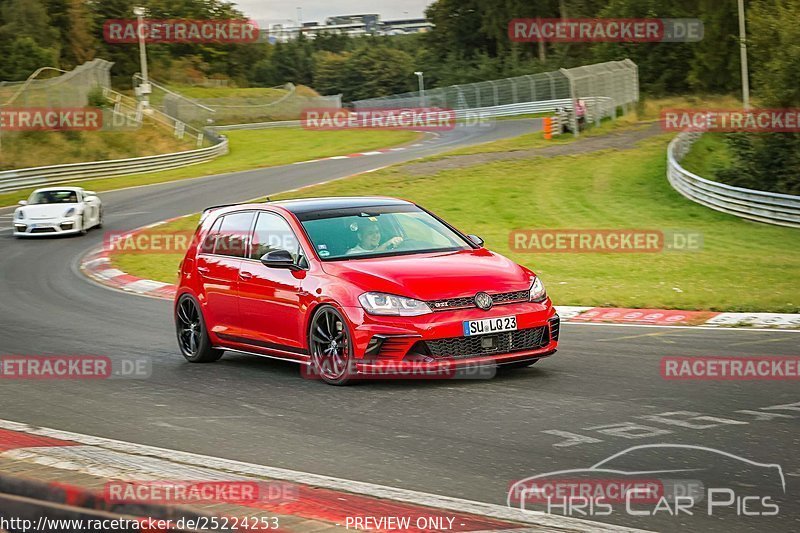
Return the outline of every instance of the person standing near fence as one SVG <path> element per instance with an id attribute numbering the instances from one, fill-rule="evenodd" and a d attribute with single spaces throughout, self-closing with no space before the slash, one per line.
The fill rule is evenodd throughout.
<path id="1" fill-rule="evenodd" d="M 587 110 L 585 102 L 581 99 L 578 99 L 576 103 L 575 114 L 577 121 L 578 130 L 581 131 L 585 129 L 586 119 L 586 112 Z"/>

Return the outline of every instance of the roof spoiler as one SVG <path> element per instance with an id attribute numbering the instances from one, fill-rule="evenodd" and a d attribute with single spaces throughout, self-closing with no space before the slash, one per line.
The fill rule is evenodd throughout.
<path id="1" fill-rule="evenodd" d="M 242 205 L 241 203 L 231 203 L 227 204 L 222 204 L 208 207 L 203 210 L 199 222 L 201 225 L 203 221 L 215 210 L 233 206 Z M 270 197 L 267 197 L 264 203 L 271 202 Z"/>
<path id="2" fill-rule="evenodd" d="M 199 223 L 200 224 L 215 210 L 233 206 L 240 204 L 236 203 L 231 203 L 229 204 L 224 204 L 212 206 L 205 208 L 202 212 Z"/>

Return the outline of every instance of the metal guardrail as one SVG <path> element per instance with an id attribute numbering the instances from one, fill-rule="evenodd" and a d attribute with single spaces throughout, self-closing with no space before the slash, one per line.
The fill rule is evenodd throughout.
<path id="1" fill-rule="evenodd" d="M 670 142 L 667 152 L 667 177 L 672 187 L 686 198 L 712 209 L 742 218 L 770 224 L 800 228 L 800 196 L 781 194 L 736 187 L 703 178 L 684 169 L 680 164 L 692 145 L 702 134 L 698 132 L 682 132 Z"/>
<path id="2" fill-rule="evenodd" d="M 469 109 L 459 109 L 454 112 L 457 120 L 473 117 L 495 118 L 530 114 L 554 112 L 560 108 L 571 109 L 572 105 L 572 99 L 567 98 L 563 99 L 547 100 Z M 615 108 L 613 100 L 607 97 L 588 97 L 583 99 L 589 104 L 587 111 L 589 121 L 614 116 Z M 210 128 L 216 131 L 268 129 L 298 127 L 302 125 L 300 120 L 287 121 L 252 123 L 214 126 Z M 597 111 L 597 118 L 592 115 L 593 110 Z"/>
<path id="3" fill-rule="evenodd" d="M 262 122 L 256 123 L 250 123 L 214 126 L 210 128 L 216 131 L 243 130 L 273 129 L 278 128 L 301 127 L 301 120 L 294 120 L 292 121 Z"/>
<path id="4" fill-rule="evenodd" d="M 125 159 L 89 162 L 18 169 L 0 172 L 0 192 L 9 191 L 54 183 L 63 183 L 84 179 L 142 173 L 166 170 L 203 162 L 228 153 L 228 140 L 223 136 L 219 136 L 215 145 L 209 147 L 188 151 Z"/>

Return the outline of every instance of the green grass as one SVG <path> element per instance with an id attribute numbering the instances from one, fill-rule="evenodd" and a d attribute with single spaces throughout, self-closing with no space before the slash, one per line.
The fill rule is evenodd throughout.
<path id="1" fill-rule="evenodd" d="M 569 144 L 574 142 L 580 138 L 606 135 L 610 133 L 622 131 L 634 128 L 642 128 L 647 126 L 640 123 L 635 123 L 633 118 L 623 118 L 613 121 L 606 119 L 602 121 L 599 127 L 592 127 L 582 132 L 578 138 L 569 133 L 553 136 L 551 140 L 545 140 L 541 131 L 525 134 L 518 136 L 466 147 L 424 158 L 418 162 L 424 162 L 440 160 L 455 156 L 520 151 L 557 145 Z"/>
<path id="2" fill-rule="evenodd" d="M 179 264 L 183 257 L 184 253 L 151 253 L 115 252 L 111 254 L 112 266 L 126 272 L 148 279 L 170 283 L 176 283 Z M 180 218 L 152 229 L 142 231 L 146 233 L 168 235 L 175 233 L 193 233 L 197 226 L 200 214 Z"/>
<path id="3" fill-rule="evenodd" d="M 97 191 L 104 191 L 133 186 L 150 184 L 209 175 L 289 164 L 295 162 L 376 149 L 411 142 L 419 137 L 418 133 L 409 131 L 381 130 L 361 130 L 317 131 L 298 129 L 276 129 L 272 130 L 247 130 L 226 132 L 230 142 L 230 153 L 209 162 L 173 170 L 78 181 L 71 184 Z M 34 189 L 29 189 L 0 194 L 0 206 L 12 204 L 27 198 Z"/>
<path id="4" fill-rule="evenodd" d="M 2 132 L 2 150 L 0 150 L 0 170 L 6 170 L 89 161 L 147 156 L 192 149 L 195 144 L 188 138 L 182 141 L 174 137 L 169 130 L 146 121 L 141 128 L 131 131 L 46 131 Z"/>
<path id="5" fill-rule="evenodd" d="M 401 167 L 308 188 L 290 196 L 384 194 L 413 200 L 433 210 L 466 232 L 479 234 L 486 239 L 487 246 L 541 273 L 556 304 L 577 305 L 712 310 L 797 312 L 800 305 L 800 251 L 797 230 L 753 223 L 716 212 L 686 200 L 670 188 L 665 177 L 665 151 L 669 136 L 661 136 L 642 142 L 637 150 L 596 152 L 591 154 L 544 159 L 497 162 L 425 176 L 405 176 Z M 659 230 L 679 229 L 703 233 L 703 251 L 645 254 L 528 254 L 509 251 L 509 231 L 527 228 L 633 228 Z"/>
<path id="6" fill-rule="evenodd" d="M 690 150 L 681 162 L 681 166 L 691 172 L 707 179 L 716 180 L 717 172 L 731 167 L 732 161 L 732 155 L 728 146 L 725 141 L 724 134 L 716 133 L 706 133 L 699 138 L 692 146 Z"/>
<path id="7" fill-rule="evenodd" d="M 534 269 L 542 276 L 556 304 L 575 305 L 739 311 L 799 312 L 800 254 L 798 230 L 752 223 L 716 212 L 686 200 L 670 188 L 665 177 L 665 150 L 670 136 L 664 135 L 645 140 L 635 150 L 595 152 L 587 155 L 496 162 L 424 176 L 404 175 L 402 166 L 299 190 L 281 197 L 302 197 L 336 195 L 389 195 L 413 200 L 436 212 L 466 232 L 480 234 L 490 248 Z M 638 254 L 533 254 L 512 252 L 509 248 L 509 231 L 528 228 L 602 229 L 631 228 L 654 230 L 677 229 L 703 233 L 703 251 Z M 149 263 L 139 258 L 153 279 L 172 281 L 181 257 Z M 122 256 L 113 259 L 118 268 L 137 274 L 133 260 Z"/>
<path id="8" fill-rule="evenodd" d="M 277 99 L 285 95 L 287 91 L 283 89 L 267 88 L 241 88 L 219 87 L 209 87 L 182 85 L 169 85 L 170 89 L 188 98 L 259 98 L 267 101 Z"/>

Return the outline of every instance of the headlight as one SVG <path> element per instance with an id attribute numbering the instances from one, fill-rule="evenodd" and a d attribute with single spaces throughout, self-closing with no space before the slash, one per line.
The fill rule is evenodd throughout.
<path id="1" fill-rule="evenodd" d="M 16 214 L 16 218 L 20 220 L 24 219 L 24 213 L 22 210 L 18 210 Z"/>
<path id="2" fill-rule="evenodd" d="M 75 208 L 69 208 L 64 215 L 64 217 L 69 217 L 74 215 L 75 213 Z"/>
<path id="3" fill-rule="evenodd" d="M 422 301 L 383 293 L 370 292 L 363 294 L 359 297 L 359 301 L 367 313 L 374 315 L 413 316 L 417 316 L 430 313 L 432 312 L 428 305 Z"/>
<path id="4" fill-rule="evenodd" d="M 530 290 L 530 301 L 539 303 L 543 301 L 547 298 L 547 294 L 544 286 L 542 282 L 538 276 L 533 279 L 533 281 Z"/>

